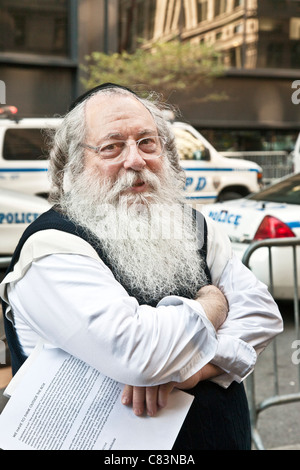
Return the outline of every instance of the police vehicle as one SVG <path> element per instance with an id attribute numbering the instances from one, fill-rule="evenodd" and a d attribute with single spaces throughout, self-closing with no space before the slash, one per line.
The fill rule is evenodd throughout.
<path id="1" fill-rule="evenodd" d="M 26 227 L 38 217 L 42 213 L 49 209 L 50 206 L 46 199 L 38 196 L 22 193 L 12 190 L 0 188 L 0 267 L 4 267 L 8 264 L 9 258 L 13 252 L 20 238 Z"/>
<path id="2" fill-rule="evenodd" d="M 12 106 L 1 106 L 0 112 L 0 188 L 14 189 L 22 193 L 46 196 L 49 192 L 49 181 L 47 176 L 48 164 L 46 146 L 46 130 L 55 128 L 60 120 L 53 118 L 18 118 L 18 111 L 16 107 Z"/>
<path id="3" fill-rule="evenodd" d="M 202 212 L 222 226 L 231 239 L 233 248 L 240 259 L 251 242 L 258 240 L 291 237 L 300 237 L 300 172 L 282 179 L 276 183 L 251 196 L 237 200 L 203 206 Z M 292 299 L 294 294 L 292 248 L 288 247 L 272 248 L 274 298 L 279 299 Z M 266 284 L 270 286 L 268 262 L 268 248 L 263 247 L 256 250 L 250 258 L 250 267 L 257 277 Z M 300 247 L 296 249 L 297 259 L 298 279 L 300 279 Z"/>
<path id="4" fill-rule="evenodd" d="M 255 163 L 246 160 L 223 157 L 194 127 L 186 123 L 173 121 L 172 128 L 175 136 L 180 158 L 180 163 L 186 174 L 186 198 L 196 203 L 205 204 L 217 201 L 224 201 L 243 197 L 260 190 L 262 186 L 263 172 L 262 168 Z"/>
<path id="5" fill-rule="evenodd" d="M 186 198 L 200 204 L 245 196 L 260 189 L 262 181 L 262 169 L 255 163 L 243 160 L 227 158 L 218 153 L 200 133 L 191 126 L 182 122 L 172 122 L 171 125 L 175 135 L 182 166 L 186 173 Z M 6 112 L 1 114 L 4 118 L 0 119 L 0 187 L 14 189 L 26 193 L 46 196 L 49 191 L 49 182 L 47 176 L 48 163 L 45 141 L 46 130 L 56 128 L 61 121 L 59 118 L 26 118 L 18 119 L 17 108 L 10 106 L 6 106 Z"/>

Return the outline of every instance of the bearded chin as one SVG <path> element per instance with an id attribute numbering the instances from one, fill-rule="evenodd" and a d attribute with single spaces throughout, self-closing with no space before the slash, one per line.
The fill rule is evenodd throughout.
<path id="1" fill-rule="evenodd" d="M 121 284 L 125 285 L 143 301 L 149 303 L 156 303 L 166 295 L 187 293 L 189 297 L 194 298 L 199 288 L 207 282 L 199 252 L 198 239 L 195 232 L 194 221 L 189 206 L 185 206 L 180 184 L 175 177 L 166 179 L 160 175 L 156 175 L 148 170 L 140 172 L 128 171 L 115 182 L 102 180 L 93 172 L 86 170 L 74 182 L 61 201 L 62 210 L 74 221 L 93 233 L 99 241 L 99 245 L 113 269 L 116 278 Z M 135 193 L 128 191 L 137 179 L 147 182 L 148 191 Z"/>

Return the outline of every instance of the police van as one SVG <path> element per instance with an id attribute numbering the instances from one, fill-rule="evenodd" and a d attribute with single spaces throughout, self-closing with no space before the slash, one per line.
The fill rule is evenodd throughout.
<path id="1" fill-rule="evenodd" d="M 188 124 L 181 122 L 172 122 L 171 125 L 175 135 L 182 166 L 186 173 L 186 198 L 202 204 L 242 197 L 259 190 L 262 182 L 262 169 L 257 164 L 248 161 L 228 158 L 222 156 L 216 150 L 198 131 Z M 0 188 L 16 189 L 21 192 L 43 196 L 47 196 L 49 189 L 49 181 L 47 175 L 48 163 L 45 142 L 45 130 L 56 128 L 60 121 L 60 118 L 17 118 L 17 110 L 13 107 L 7 107 L 6 118 L 0 120 Z"/>
<path id="2" fill-rule="evenodd" d="M 0 187 L 0 270 L 5 267 L 6 267 L 10 260 L 10 258 L 22 234 L 27 226 L 31 223 L 41 214 L 49 209 L 50 205 L 45 198 L 30 194 L 26 194 L 13 190 Z"/>
<path id="3" fill-rule="evenodd" d="M 13 189 L 24 193 L 45 196 L 49 193 L 49 183 L 47 175 L 48 166 L 46 146 L 45 145 L 45 131 L 50 128 L 55 128 L 59 120 L 56 118 L 26 118 L 18 119 L 17 109 L 13 106 L 1 106 L 0 111 L 0 188 L 4 188 Z"/>
<path id="4" fill-rule="evenodd" d="M 49 183 L 47 177 L 47 163 L 45 155 L 41 159 L 41 127 L 52 127 L 51 123 L 40 123 L 38 128 L 36 119 L 24 119 L 20 124 L 17 119 L 11 119 L 16 113 L 16 109 L 12 107 L 0 107 L 0 163 L 0 271 L 7 266 L 18 241 L 27 226 L 32 222 L 42 213 L 49 209 L 50 205 L 44 197 L 48 191 Z"/>
<path id="5" fill-rule="evenodd" d="M 185 189 L 187 199 L 201 204 L 224 201 L 239 198 L 258 191 L 262 188 L 263 169 L 255 163 L 246 160 L 223 157 L 192 125 L 181 122 L 172 122 L 172 128 L 175 135 L 180 158 L 181 165 L 185 171 L 186 175 L 186 185 Z"/>

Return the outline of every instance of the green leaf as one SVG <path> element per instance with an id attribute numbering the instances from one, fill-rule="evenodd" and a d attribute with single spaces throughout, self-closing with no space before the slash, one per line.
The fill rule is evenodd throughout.
<path id="1" fill-rule="evenodd" d="M 224 70 L 219 53 L 209 46 L 180 41 L 176 39 L 168 42 L 155 42 L 149 49 L 141 42 L 141 47 L 131 54 L 125 51 L 108 55 L 102 52 L 96 51 L 85 57 L 85 63 L 80 66 L 85 74 L 85 78 L 81 80 L 87 89 L 107 81 L 119 83 L 132 88 L 136 83 L 166 96 L 175 89 L 191 92 L 201 83 L 223 74 Z M 218 98 L 214 94 L 214 99 Z"/>

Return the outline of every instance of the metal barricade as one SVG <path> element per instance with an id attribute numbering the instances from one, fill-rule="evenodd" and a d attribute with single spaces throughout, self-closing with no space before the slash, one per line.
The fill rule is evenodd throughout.
<path id="1" fill-rule="evenodd" d="M 269 184 L 280 178 L 281 178 L 290 174 L 294 171 L 293 159 L 289 153 L 285 151 L 247 151 L 233 152 L 227 151 L 229 152 L 220 152 L 223 156 L 241 159 L 243 159 L 254 162 L 261 166 L 263 170 L 263 177 L 265 184 Z"/>
<path id="2" fill-rule="evenodd" d="M 298 367 L 297 373 L 298 383 L 298 391 L 288 394 L 280 394 L 279 389 L 279 382 L 277 356 L 277 343 L 276 338 L 273 341 L 273 364 L 274 394 L 257 403 L 255 389 L 255 370 L 246 380 L 246 387 L 248 400 L 249 404 L 252 433 L 252 442 L 258 450 L 265 450 L 263 442 L 257 427 L 258 419 L 261 412 L 273 406 L 286 404 L 300 401 L 300 362 L 294 366 Z M 300 237 L 295 238 L 268 239 L 251 243 L 245 252 L 242 261 L 248 268 L 252 254 L 258 249 L 264 247 L 268 247 L 269 263 L 269 290 L 273 295 L 273 275 L 272 248 L 277 247 L 290 247 L 292 251 L 293 266 L 291 268 L 293 276 L 294 292 L 293 307 L 294 305 L 294 317 L 295 339 L 300 347 L 299 316 L 299 290 L 297 267 L 297 246 L 300 246 Z"/>
<path id="3" fill-rule="evenodd" d="M 8 267 L 11 261 L 11 256 L 2 256 L 4 257 L 0 257 L 0 269 L 4 269 Z"/>

